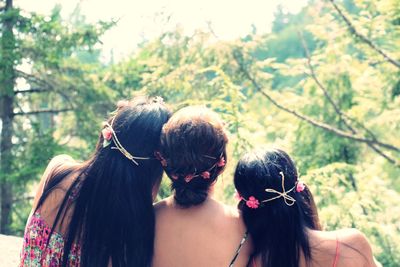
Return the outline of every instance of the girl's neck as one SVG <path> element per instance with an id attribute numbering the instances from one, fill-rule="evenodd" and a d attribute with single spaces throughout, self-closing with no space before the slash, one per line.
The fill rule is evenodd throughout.
<path id="1" fill-rule="evenodd" d="M 171 196 L 167 198 L 168 203 L 174 208 L 176 209 L 183 210 L 190 212 L 193 212 L 209 208 L 209 207 L 214 205 L 219 202 L 213 198 L 213 195 L 208 195 L 206 199 L 202 203 L 188 207 L 183 207 L 178 204 L 177 203 L 174 198 L 174 196 Z"/>

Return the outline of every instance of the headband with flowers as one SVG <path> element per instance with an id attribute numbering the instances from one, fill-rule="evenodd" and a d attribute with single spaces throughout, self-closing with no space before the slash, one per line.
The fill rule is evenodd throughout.
<path id="1" fill-rule="evenodd" d="M 281 172 L 279 173 L 282 178 L 282 192 L 280 192 L 274 189 L 270 188 L 266 188 L 265 191 L 266 192 L 277 194 L 276 196 L 260 201 L 256 198 L 254 196 L 250 196 L 247 200 L 238 193 L 240 192 L 236 192 L 235 198 L 240 201 L 244 200 L 246 204 L 249 208 L 253 209 L 256 209 L 263 203 L 271 201 L 282 197 L 283 198 L 286 205 L 291 206 L 297 201 L 291 196 L 287 194 L 296 189 L 296 192 L 301 192 L 305 189 L 305 185 L 302 181 L 298 180 L 295 185 L 290 190 L 286 191 L 284 184 L 285 177 L 283 173 L 284 172 Z"/>
<path id="2" fill-rule="evenodd" d="M 184 177 L 184 182 L 189 183 L 192 179 L 197 177 L 201 177 L 206 180 L 211 178 L 211 173 L 210 173 L 214 168 L 219 167 L 224 167 L 226 163 L 226 162 L 224 157 L 222 153 L 217 162 L 208 169 L 207 170 L 200 173 L 194 173 L 183 175 L 175 173 L 171 174 L 170 175 L 171 178 L 175 180 L 179 179 L 179 177 Z M 156 153 L 155 151 L 155 157 L 159 160 L 161 164 L 164 168 L 167 167 L 167 160 L 163 157 L 161 153 L 157 151 Z M 217 160 L 217 158 L 211 156 L 205 155 L 203 156 L 205 157 Z"/>
<path id="3" fill-rule="evenodd" d="M 115 146 L 111 147 L 111 149 L 116 149 L 120 151 L 124 156 L 130 160 L 136 165 L 138 166 L 140 164 L 136 161 L 139 160 L 148 160 L 152 158 L 148 157 L 140 157 L 134 156 L 127 151 L 122 145 L 117 137 L 116 133 L 115 132 L 112 127 L 115 117 L 111 120 L 111 125 L 107 122 L 104 123 L 105 128 L 102 131 L 102 135 L 104 140 L 103 143 L 103 147 L 106 147 L 111 144 L 112 140 L 114 142 Z"/>

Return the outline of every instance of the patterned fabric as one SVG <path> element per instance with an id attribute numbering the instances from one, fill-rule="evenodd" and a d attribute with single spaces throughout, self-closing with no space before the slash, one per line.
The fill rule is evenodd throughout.
<path id="1" fill-rule="evenodd" d="M 20 267 L 51 267 L 60 266 L 62 261 L 64 245 L 64 238 L 60 233 L 54 232 L 51 236 L 48 246 L 46 248 L 46 245 L 51 229 L 43 219 L 39 212 L 35 212 L 31 217 L 26 227 L 24 236 L 23 247 L 21 254 L 21 258 Z M 69 256 L 69 262 L 68 266 L 79 266 L 80 262 L 80 248 L 78 244 L 73 244 Z"/>

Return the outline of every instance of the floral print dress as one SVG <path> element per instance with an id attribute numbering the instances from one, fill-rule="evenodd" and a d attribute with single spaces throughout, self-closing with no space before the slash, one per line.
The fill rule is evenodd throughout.
<path id="1" fill-rule="evenodd" d="M 64 246 L 64 237 L 59 233 L 53 232 L 47 246 L 47 242 L 51 231 L 51 228 L 41 216 L 39 211 L 36 211 L 29 220 L 25 230 L 23 244 L 23 248 L 21 252 L 21 258 L 20 267 L 51 267 L 60 266 L 62 261 Z M 69 261 L 68 266 L 80 266 L 80 248 L 78 244 L 73 244 L 69 256 Z"/>

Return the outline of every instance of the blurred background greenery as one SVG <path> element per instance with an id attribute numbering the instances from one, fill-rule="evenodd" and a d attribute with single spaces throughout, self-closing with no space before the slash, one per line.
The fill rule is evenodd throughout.
<path id="1" fill-rule="evenodd" d="M 264 146 L 279 147 L 289 152 L 295 160 L 302 176 L 314 193 L 325 230 L 354 226 L 363 231 L 372 243 L 375 255 L 384 266 L 400 266 L 400 133 L 400 0 L 375 1 L 369 0 L 311 0 L 297 13 L 287 13 L 281 5 L 276 8 L 271 30 L 260 34 L 255 26 L 245 36 L 232 40 L 221 39 L 212 29 L 200 29 L 188 36 L 180 26 L 164 31 L 156 37 L 141 42 L 134 52 L 117 61 L 111 57 L 106 63 L 101 58 L 101 38 L 109 30 L 117 26 L 118 21 L 87 22 L 78 5 L 67 19 L 61 16 L 61 6 L 55 6 L 50 16 L 24 11 L 23 6 L 16 7 L 12 0 L 1 0 L 0 5 L 0 106 L 1 128 L 0 173 L 1 233 L 22 235 L 37 182 L 52 156 L 62 153 L 68 153 L 78 160 L 86 159 L 93 150 L 101 128 L 101 123 L 115 107 L 116 101 L 138 95 L 161 96 L 175 110 L 187 105 L 199 104 L 206 105 L 219 113 L 226 123 L 230 138 L 228 167 L 217 184 L 216 198 L 234 206 L 232 174 L 237 159 L 244 151 Z M 168 182 L 164 179 L 159 197 L 170 195 Z"/>

